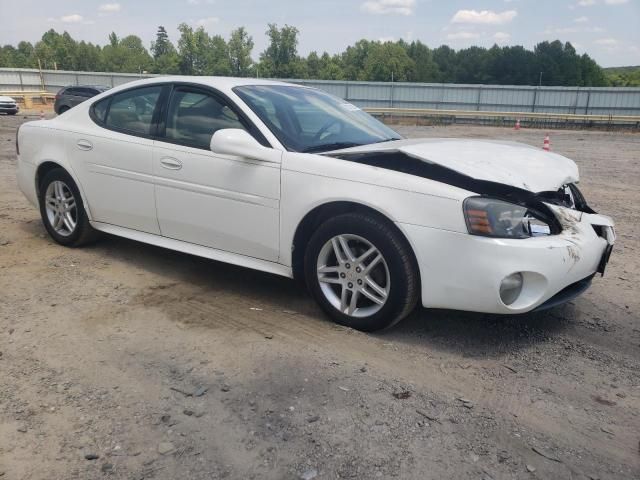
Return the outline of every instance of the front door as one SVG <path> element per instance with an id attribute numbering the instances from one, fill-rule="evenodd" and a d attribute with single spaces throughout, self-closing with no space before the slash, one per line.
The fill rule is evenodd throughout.
<path id="1" fill-rule="evenodd" d="M 153 155 L 153 166 L 158 220 L 162 235 L 171 238 L 270 261 L 277 261 L 279 248 L 280 152 L 274 150 L 275 164 L 214 153 L 210 150 L 211 137 L 215 131 L 227 128 L 246 128 L 246 123 L 240 119 L 237 109 L 224 98 L 211 91 L 185 86 L 175 87 L 170 97 L 163 129 L 155 143 Z"/>

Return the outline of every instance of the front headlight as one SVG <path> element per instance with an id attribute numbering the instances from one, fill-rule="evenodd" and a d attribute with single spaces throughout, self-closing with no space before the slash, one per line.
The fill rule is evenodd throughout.
<path id="1" fill-rule="evenodd" d="M 551 234 L 551 227 L 540 215 L 523 206 L 496 199 L 481 197 L 469 197 L 464 202 L 463 207 L 466 224 L 470 234 L 501 238 L 518 238 L 518 239 Z"/>

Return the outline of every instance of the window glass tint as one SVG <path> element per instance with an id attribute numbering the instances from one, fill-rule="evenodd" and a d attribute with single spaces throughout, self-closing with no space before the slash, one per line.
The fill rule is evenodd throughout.
<path id="1" fill-rule="evenodd" d="M 66 95 L 71 95 L 73 96 L 78 95 L 78 88 L 72 87 L 68 88 L 64 91 L 65 96 Z"/>
<path id="2" fill-rule="evenodd" d="M 288 150 L 307 152 L 317 152 L 400 139 L 398 134 L 359 108 L 324 92 L 308 88 L 292 86 L 251 85 L 233 89 L 267 126 Z"/>
<path id="3" fill-rule="evenodd" d="M 111 100 L 111 104 L 109 110 L 106 120 L 106 126 L 127 131 L 148 135 L 150 132 L 154 110 L 162 88 L 161 86 L 152 86 L 154 87 L 141 88 L 114 95 Z"/>
<path id="4" fill-rule="evenodd" d="M 181 89 L 174 92 L 171 99 L 168 111 L 165 136 L 169 139 L 184 144 L 200 148 L 209 148 L 212 135 L 219 129 L 234 128 L 245 129 L 237 116 L 226 103 L 216 97 L 206 93 Z"/>
<path id="5" fill-rule="evenodd" d="M 104 122 L 107 109 L 110 98 L 107 98 L 96 103 L 93 107 L 93 111 L 95 116 L 100 122 Z"/>

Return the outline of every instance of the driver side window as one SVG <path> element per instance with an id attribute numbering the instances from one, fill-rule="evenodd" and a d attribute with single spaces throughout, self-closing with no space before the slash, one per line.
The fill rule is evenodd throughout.
<path id="1" fill-rule="evenodd" d="M 245 129 L 239 118 L 226 102 L 216 96 L 200 91 L 183 88 L 174 91 L 170 101 L 167 118 L 165 136 L 169 141 L 197 148 L 209 149 L 211 138 L 216 131 L 230 128 Z"/>

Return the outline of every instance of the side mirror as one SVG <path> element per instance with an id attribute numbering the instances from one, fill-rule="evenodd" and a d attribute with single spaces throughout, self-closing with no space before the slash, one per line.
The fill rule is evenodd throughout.
<path id="1" fill-rule="evenodd" d="M 241 129 L 222 129 L 215 132 L 211 138 L 210 147 L 211 151 L 218 154 L 237 156 L 239 157 L 275 163 L 280 161 L 281 152 L 263 146 L 247 132 Z"/>

